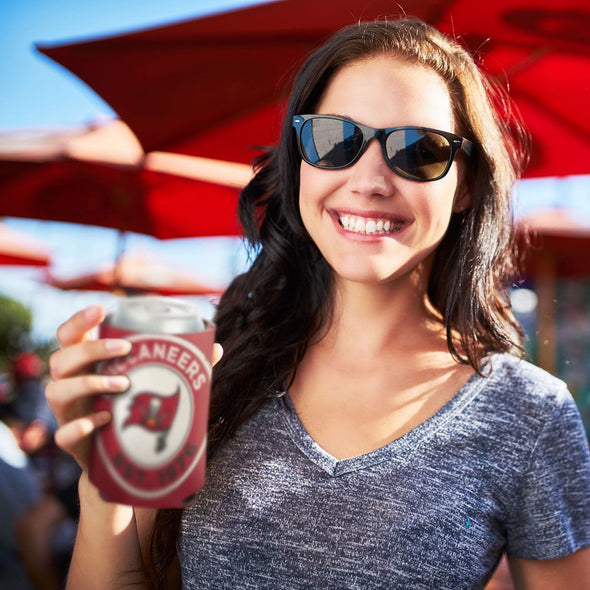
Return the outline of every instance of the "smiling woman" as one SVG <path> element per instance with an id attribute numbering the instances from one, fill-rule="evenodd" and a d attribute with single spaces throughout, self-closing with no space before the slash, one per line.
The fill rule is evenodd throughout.
<path id="1" fill-rule="evenodd" d="M 507 288 L 515 270 L 510 192 L 521 165 L 520 145 L 493 110 L 489 87 L 466 51 L 419 20 L 403 19 L 355 24 L 339 32 L 309 57 L 295 79 L 279 145 L 259 160 L 254 177 L 240 196 L 240 217 L 254 256 L 252 267 L 233 281 L 219 302 L 215 319 L 224 354 L 213 370 L 207 482 L 191 505 L 178 512 L 106 504 L 84 473 L 80 481 L 81 523 L 69 581 L 70 588 L 126 583 L 162 587 L 165 580 L 182 588 L 356 588 L 479 589 L 485 586 L 504 554 L 508 556 L 518 588 L 582 588 L 590 573 L 590 454 L 578 411 L 564 383 L 521 359 L 522 333 L 509 307 Z M 53 382 L 47 393 L 61 425 L 57 440 L 87 468 L 89 445 L 86 436 L 111 418 L 90 409 L 92 395 L 120 390 L 88 372 L 88 364 L 127 353 L 128 342 L 86 339 L 104 313 L 93 307 L 72 317 L 58 332 L 62 349 L 51 358 Z M 99 567 L 94 557 L 100 551 L 106 557 Z"/>

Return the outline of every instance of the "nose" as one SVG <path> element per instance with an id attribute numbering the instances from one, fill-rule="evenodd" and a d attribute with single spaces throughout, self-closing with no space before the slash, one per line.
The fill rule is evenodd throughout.
<path id="1" fill-rule="evenodd" d="M 351 191 L 363 196 L 378 197 L 385 197 L 391 195 L 393 188 L 393 174 L 385 161 L 379 142 L 372 138 L 359 160 L 350 167 L 350 174 L 348 184 Z"/>

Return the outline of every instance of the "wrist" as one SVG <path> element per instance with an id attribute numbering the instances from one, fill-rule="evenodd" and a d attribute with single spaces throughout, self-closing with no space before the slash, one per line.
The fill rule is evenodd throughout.
<path id="1" fill-rule="evenodd" d="M 104 499 L 99 490 L 90 480 L 86 471 L 81 474 L 78 485 L 80 502 L 80 521 L 87 520 L 93 521 L 93 526 L 108 526 L 114 534 L 119 532 L 130 525 L 134 518 L 133 507 L 127 505 L 110 502 Z"/>

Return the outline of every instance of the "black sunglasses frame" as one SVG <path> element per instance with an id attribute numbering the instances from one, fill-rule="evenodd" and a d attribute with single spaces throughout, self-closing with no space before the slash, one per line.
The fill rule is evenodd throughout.
<path id="1" fill-rule="evenodd" d="M 384 159 L 391 170 L 396 174 L 406 179 L 417 182 L 429 182 L 439 180 L 447 174 L 454 160 L 456 153 L 461 149 L 469 158 L 474 153 L 475 147 L 473 143 L 467 139 L 453 133 L 432 128 L 416 126 L 408 126 L 388 128 L 373 128 L 343 117 L 331 115 L 307 114 L 308 115 L 293 115 L 292 124 L 296 132 L 298 149 L 301 157 L 306 163 L 314 167 L 325 170 L 336 170 L 348 168 L 356 163 L 364 153 L 370 141 L 374 138 L 380 143 Z M 442 173 L 433 178 L 418 178 L 393 167 L 387 155 L 386 141 L 390 134 L 396 131 L 408 131 L 408 130 L 429 132 L 437 134 L 443 137 L 449 142 L 450 152 L 448 161 Z M 353 125 L 360 129 L 363 135 L 363 142 L 358 152 L 350 162 L 340 166 L 323 166 L 313 162 L 308 159 L 302 146 L 301 133 L 306 122 L 315 119 L 330 119 L 348 123 Z"/>

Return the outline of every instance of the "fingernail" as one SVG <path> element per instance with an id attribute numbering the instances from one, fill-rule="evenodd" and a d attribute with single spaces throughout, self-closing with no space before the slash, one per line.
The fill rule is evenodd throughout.
<path id="1" fill-rule="evenodd" d="M 111 413 L 107 410 L 101 410 L 95 414 L 95 425 L 98 427 L 106 425 L 111 419 L 112 418 Z"/>
<path id="2" fill-rule="evenodd" d="M 122 339 L 107 339 L 105 342 L 105 348 L 110 352 L 124 354 L 130 352 L 131 348 L 131 344 L 129 341 Z"/>
<path id="3" fill-rule="evenodd" d="M 128 377 L 124 376 L 109 376 L 105 378 L 106 380 L 107 386 L 109 390 L 114 391 L 118 391 L 122 392 L 127 390 L 130 386 L 130 382 Z"/>
<path id="4" fill-rule="evenodd" d="M 94 321 L 98 320 L 102 312 L 100 306 L 92 305 L 84 310 L 83 314 L 87 321 Z"/>

